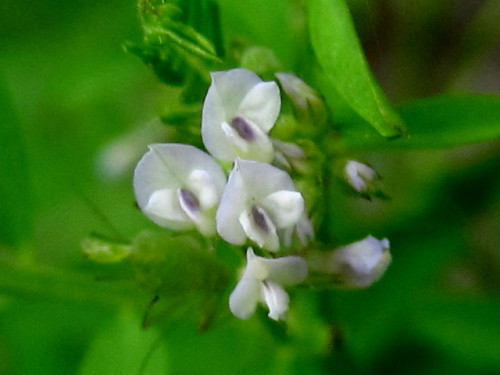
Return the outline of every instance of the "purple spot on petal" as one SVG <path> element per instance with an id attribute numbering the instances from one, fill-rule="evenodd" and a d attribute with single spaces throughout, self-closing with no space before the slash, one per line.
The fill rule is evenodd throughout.
<path id="1" fill-rule="evenodd" d="M 270 229 L 267 222 L 265 212 L 260 208 L 256 206 L 252 206 L 251 212 L 252 218 L 257 227 L 266 233 L 269 233 Z"/>
<path id="2" fill-rule="evenodd" d="M 246 120 L 240 117 L 235 117 L 231 122 L 231 127 L 236 130 L 236 131 L 241 138 L 248 141 L 251 141 L 255 139 L 255 134 L 250 125 Z"/>
<path id="3" fill-rule="evenodd" d="M 195 212 L 200 210 L 200 204 L 197 198 L 190 190 L 184 189 L 180 189 L 179 194 L 180 192 L 179 197 L 183 206 L 187 209 L 192 212 Z"/>

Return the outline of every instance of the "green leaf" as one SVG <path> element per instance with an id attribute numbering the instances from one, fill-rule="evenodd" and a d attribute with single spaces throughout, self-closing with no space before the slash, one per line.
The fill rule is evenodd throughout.
<path id="1" fill-rule="evenodd" d="M 136 280 L 140 285 L 156 294 L 163 296 L 184 295 L 193 291 L 211 293 L 219 293 L 225 289 L 229 280 L 228 269 L 194 237 L 186 234 L 179 234 L 166 231 L 151 231 L 147 230 L 140 233 L 134 240 L 132 244 L 133 252 L 131 256 L 136 273 Z"/>
<path id="2" fill-rule="evenodd" d="M 32 204 L 29 174 L 22 130 L 7 92 L 0 76 L 0 147 L 1 151 L 0 164 L 0 198 L 2 205 L 0 220 L 0 242 L 12 246 L 21 245 L 30 235 L 32 226 L 31 215 Z"/>
<path id="3" fill-rule="evenodd" d="M 424 337 L 456 361 L 460 361 L 466 359 L 467 363 L 479 368 L 500 368 L 500 358 L 498 354 L 500 333 L 500 326 L 498 322 L 498 314 L 500 307 L 498 300 L 481 297 L 445 297 L 441 294 L 436 298 L 431 298 L 419 308 L 415 309 L 412 319 L 412 327 L 418 335 Z"/>
<path id="4" fill-rule="evenodd" d="M 342 136 L 339 144 L 342 149 L 354 149 L 437 149 L 493 140 L 500 138 L 500 96 L 490 95 L 452 95 L 432 97 L 410 102 L 400 107 L 400 112 L 407 125 L 409 135 L 403 138 L 388 140 L 381 137 L 375 132 L 366 127 L 362 119 L 358 118 L 352 122 L 341 124 L 340 129 Z"/>
<path id="5" fill-rule="evenodd" d="M 145 312 L 143 324 L 146 328 L 158 322 L 175 322 L 181 320 L 198 320 L 201 329 L 208 328 L 220 305 L 220 297 L 223 296 L 229 282 L 229 273 L 225 265 L 221 262 L 194 237 L 187 234 L 180 234 L 163 231 L 144 231 L 134 239 L 132 259 L 135 268 L 136 280 L 141 286 L 153 292 L 156 297 Z"/>
<path id="6" fill-rule="evenodd" d="M 376 82 L 371 73 L 365 59 L 350 16 L 348 8 L 344 0 L 312 0 L 308 2 L 309 22 L 309 27 L 311 42 L 319 63 L 325 73 L 326 77 L 333 85 L 347 103 L 353 109 L 382 135 L 386 137 L 398 137 L 404 132 L 404 125 L 402 120 L 392 108 L 388 100 Z M 328 98 L 336 94 L 325 90 L 324 95 Z M 335 113 L 335 108 L 331 109 Z"/>
<path id="7" fill-rule="evenodd" d="M 140 327 L 140 319 L 130 311 L 123 311 L 114 321 L 99 334 L 91 345 L 83 361 L 79 375 L 107 375 L 111 374 L 134 375 L 163 374 L 167 373 L 168 363 L 167 351 L 164 343 L 158 340 L 158 333 L 153 330 L 143 331 Z"/>
<path id="8" fill-rule="evenodd" d="M 234 50 L 235 45 L 248 44 L 249 45 L 266 47 L 272 50 L 276 55 L 279 61 L 285 64 L 285 69 L 289 69 L 300 52 L 303 44 L 297 38 L 291 21 L 295 15 L 295 21 L 300 22 L 296 14 L 291 13 L 290 1 L 278 0 L 271 1 L 267 0 L 247 0 L 243 1 L 225 0 L 216 0 L 219 6 L 221 17 L 221 25 L 227 51 Z"/>

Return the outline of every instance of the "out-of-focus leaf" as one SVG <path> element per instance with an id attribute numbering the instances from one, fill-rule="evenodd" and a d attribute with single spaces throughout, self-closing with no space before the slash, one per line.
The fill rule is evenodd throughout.
<path id="1" fill-rule="evenodd" d="M 191 236 L 175 234 L 167 232 L 145 231 L 138 236 L 133 242 L 133 252 L 131 258 L 136 272 L 136 281 L 143 287 L 157 296 L 146 311 L 143 323 L 146 327 L 160 321 L 171 322 L 181 320 L 197 320 L 202 329 L 209 325 L 219 306 L 220 298 L 227 288 L 229 281 L 229 273 L 225 266 L 199 242 Z"/>
<path id="2" fill-rule="evenodd" d="M 386 137 L 396 137 L 402 134 L 404 127 L 403 121 L 391 107 L 388 100 L 376 82 L 371 73 L 362 52 L 345 0 L 312 0 L 308 2 L 309 22 L 309 27 L 311 38 L 311 42 L 319 63 L 323 69 L 327 78 L 332 82 L 336 89 L 353 109 L 382 135 Z M 327 97 L 336 94 L 326 91 L 322 93 Z"/>
<path id="3" fill-rule="evenodd" d="M 228 281 L 228 272 L 224 265 L 219 261 L 195 239 L 188 235 L 181 235 L 157 231 L 144 231 L 132 242 L 133 250 L 132 259 L 136 272 L 137 281 L 144 287 L 156 294 L 170 296 L 196 291 L 219 292 L 225 289 Z"/>
<path id="4" fill-rule="evenodd" d="M 23 134 L 8 93 L 0 75 L 0 148 L 1 152 L 0 163 L 0 199 L 1 203 L 0 214 L 0 242 L 12 246 L 19 245 L 31 235 L 31 218 L 32 200 L 30 186 L 30 179 L 26 157 L 24 149 Z"/>
<path id="5" fill-rule="evenodd" d="M 158 340 L 158 333 L 153 330 L 143 331 L 140 327 L 140 319 L 134 314 L 129 311 L 122 311 L 115 321 L 114 321 L 99 334 L 91 345 L 83 361 L 79 375 L 106 375 L 113 374 L 130 375 L 167 374 L 168 366 L 167 352 L 164 343 Z"/>
<path id="6" fill-rule="evenodd" d="M 410 102 L 400 107 L 400 113 L 408 126 L 408 137 L 389 140 L 383 138 L 362 124 L 363 120 L 358 118 L 357 123 L 340 124 L 342 137 L 340 141 L 340 147 L 348 149 L 436 149 L 492 140 L 500 138 L 500 96 L 490 95 L 463 95 L 445 96 L 432 97 Z"/>
<path id="7" fill-rule="evenodd" d="M 281 62 L 285 64 L 285 68 L 293 64 L 294 55 L 301 47 L 294 38 L 292 27 L 290 20 L 291 16 L 290 2 L 281 0 L 270 1 L 268 0 L 248 0 L 244 1 L 224 0 L 217 0 L 221 15 L 221 24 L 226 46 L 235 48 L 235 44 L 246 44 L 262 46 L 270 48 L 276 55 Z"/>
<path id="8" fill-rule="evenodd" d="M 500 302 L 493 300 L 474 298 L 450 298 L 444 299 L 440 295 L 438 299 L 431 299 L 424 305 L 414 310 L 413 324 L 412 326 L 416 334 L 425 338 L 458 361 L 465 359 L 467 363 L 479 368 L 492 369 L 500 369 L 500 363 L 499 347 L 500 341 L 500 326 L 498 322 L 498 316 L 500 309 Z"/>
<path id="9" fill-rule="evenodd" d="M 125 303 L 130 303 L 143 295 L 142 289 L 132 288 L 130 282 L 113 283 L 98 281 L 89 277 L 76 274 L 68 274 L 63 270 L 41 269 L 22 267 L 13 263 L 1 261 L 0 266 L 0 290 L 3 295 L 19 298 L 34 299 L 39 298 L 58 301 L 83 303 L 89 306 L 114 306 Z"/>

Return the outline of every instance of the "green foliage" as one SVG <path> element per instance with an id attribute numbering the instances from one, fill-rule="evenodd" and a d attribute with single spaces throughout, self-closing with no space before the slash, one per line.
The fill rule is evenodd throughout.
<path id="1" fill-rule="evenodd" d="M 264 0 L 249 0 L 245 1 L 223 0 L 217 0 L 221 16 L 221 29 L 223 33 L 227 59 L 234 58 L 238 61 L 238 46 L 243 45 L 263 46 L 271 49 L 276 55 L 280 62 L 284 64 L 284 69 L 290 69 L 296 56 L 300 53 L 300 46 L 295 45 L 293 25 L 291 21 L 292 12 L 289 1 L 283 0 L 270 1 Z M 231 53 L 237 55 L 232 57 Z"/>
<path id="2" fill-rule="evenodd" d="M 200 243 L 191 236 L 173 234 L 166 231 L 145 231 L 135 238 L 132 245 L 132 259 L 136 272 L 137 281 L 145 288 L 160 296 L 182 294 L 194 291 L 205 292 L 220 292 L 226 288 L 228 280 L 228 273 L 222 264 Z"/>
<path id="3" fill-rule="evenodd" d="M 404 124 L 397 114 L 391 107 L 381 88 L 377 85 L 369 69 L 360 46 L 345 0 L 332 1 L 326 0 L 312 0 L 308 2 L 309 20 L 309 28 L 311 36 L 311 42 L 319 62 L 325 73 L 326 79 L 330 80 L 333 85 L 350 107 L 363 118 L 381 134 L 386 137 L 398 137 L 404 132 Z M 336 97 L 336 92 L 325 91 L 323 95 Z"/>
<path id="4" fill-rule="evenodd" d="M 168 2 L 149 0 L 141 0 L 139 6 L 144 40 L 140 43 L 127 43 L 125 47 L 127 51 L 140 57 L 144 62 L 152 67 L 158 77 L 166 84 L 177 86 L 188 85 L 188 91 L 193 88 L 198 79 L 208 83 L 208 73 L 215 64 L 221 62 L 212 42 L 195 29 L 194 25 L 189 23 L 189 15 L 185 15 L 186 11 L 194 12 L 197 8 L 187 9 L 186 5 L 190 2 L 172 1 Z M 204 17 L 211 16 L 204 13 Z"/>
<path id="5" fill-rule="evenodd" d="M 219 307 L 220 297 L 225 294 L 229 281 L 229 273 L 225 266 L 196 239 L 188 235 L 177 235 L 169 232 L 151 231 L 145 231 L 135 238 L 132 245 L 133 250 L 132 259 L 135 270 L 135 277 L 137 282 L 156 296 L 146 311 L 143 322 L 144 327 L 163 321 L 173 322 L 194 318 L 202 329 L 210 324 Z"/>
<path id="6" fill-rule="evenodd" d="M 0 164 L 0 198 L 2 205 L 0 220 L 0 244 L 15 246 L 20 246 L 31 236 L 32 218 L 32 203 L 31 180 L 28 168 L 21 125 L 19 121 L 7 88 L 0 73 L 0 147 L 1 151 Z"/>
<path id="7" fill-rule="evenodd" d="M 498 2 L 437 1 L 293 0 L 212 0 L 141 1 L 141 30 L 137 29 L 136 10 L 131 2 L 46 1 L 29 3 L 8 0 L 2 4 L 0 64 L 0 238 L 0 373 L 12 375 L 79 374 L 305 374 L 494 374 L 499 372 L 498 292 L 500 261 L 497 248 L 500 187 L 498 180 L 498 142 L 478 143 L 499 139 L 499 96 L 490 95 L 458 95 L 454 92 L 498 92 L 494 43 L 498 40 Z M 177 235 L 164 231 L 141 233 L 130 246 L 94 237 L 86 243 L 88 258 L 82 256 L 80 242 L 90 233 L 125 233 L 129 239 L 151 225 L 135 207 L 129 174 L 124 178 L 97 177 L 95 165 L 96 156 L 112 141 L 162 114 L 170 130 L 150 140 L 159 142 L 172 135 L 199 142 L 199 113 L 210 70 L 232 68 L 243 63 L 269 71 L 279 69 L 267 51 L 274 53 L 282 71 L 293 72 L 324 95 L 332 114 L 329 132 L 301 144 L 312 162 L 324 159 L 329 167 L 341 156 L 369 163 L 379 172 L 390 201 L 365 201 L 344 194 L 335 181 L 315 180 L 308 195 L 327 212 L 326 232 L 332 246 L 359 239 L 369 233 L 390 238 L 394 260 L 386 275 L 373 288 L 359 292 L 292 290 L 287 325 L 273 323 L 261 307 L 249 321 L 236 320 L 227 309 L 227 296 L 236 281 L 231 272 L 243 263 L 242 254 L 227 244 L 213 244 L 187 234 Z M 349 6 L 368 57 L 396 103 L 440 92 L 439 96 L 414 100 L 392 109 L 368 69 L 345 2 Z M 303 122 L 289 113 L 275 129 L 277 139 L 283 134 L 307 136 Z M 123 40 L 139 41 L 127 47 L 153 68 L 166 86 L 159 86 L 142 63 L 121 51 Z M 177 99 L 180 87 L 196 103 L 191 109 Z M 407 125 L 407 136 L 393 139 L 401 120 Z M 328 204 L 318 188 L 330 184 Z M 115 261 L 123 259 L 116 264 L 94 264 L 89 259 Z M 270 64 L 258 66 L 261 51 Z M 324 156 L 318 145 L 332 152 Z"/>
<path id="8" fill-rule="evenodd" d="M 368 128 L 361 118 L 357 118 L 352 121 L 340 124 L 339 129 L 342 135 L 339 146 L 349 149 L 428 149 L 452 147 L 478 142 L 483 142 L 500 138 L 500 97 L 492 95 L 458 95 L 448 96 L 444 95 L 410 102 L 403 105 L 399 108 L 400 113 L 407 125 L 409 134 L 407 137 L 387 140 Z"/>
<path id="9" fill-rule="evenodd" d="M 168 353 L 164 343 L 158 340 L 159 333 L 153 329 L 144 333 L 136 323 L 138 318 L 132 311 L 124 310 L 99 333 L 89 347 L 80 368 L 79 375 L 101 375 L 113 374 L 134 375 L 165 374 L 168 370 Z"/>

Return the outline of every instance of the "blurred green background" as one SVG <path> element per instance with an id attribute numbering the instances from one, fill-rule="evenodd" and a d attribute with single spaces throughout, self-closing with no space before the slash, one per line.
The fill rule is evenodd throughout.
<path id="1" fill-rule="evenodd" d="M 356 153 L 348 156 L 373 164 L 381 175 L 391 201 L 363 201 L 345 195 L 340 185 L 334 187 L 331 228 L 340 245 L 371 234 L 392 240 L 393 263 L 384 278 L 371 289 L 360 291 L 293 292 L 288 334 L 261 315 L 246 322 L 227 316 L 207 332 L 199 333 L 192 321 L 180 319 L 142 331 L 140 327 L 143 312 L 152 296 L 126 280 L 107 280 L 114 267 L 97 267 L 82 256 L 80 242 L 92 232 L 132 239 L 141 229 L 153 227 L 134 206 L 130 172 L 148 143 L 167 139 L 157 116 L 177 108 L 178 92 L 159 83 L 151 70 L 135 57 L 124 52 L 122 43 L 141 38 L 135 1 L 2 1 L 0 8 L 0 364 L 0 374 L 208 374 L 212 373 L 271 374 L 359 373 L 364 374 L 496 374 L 500 373 L 500 228 L 500 141 L 445 150 Z M 383 88 L 395 103 L 439 93 L 500 93 L 500 3 L 496 1 L 453 0 L 412 2 L 401 0 L 353 0 L 348 3 L 368 58 Z M 307 42 L 296 37 L 304 27 L 303 1 L 219 1 L 226 47 L 236 38 L 272 48 L 287 71 L 306 72 L 304 54 L 312 54 Z"/>

